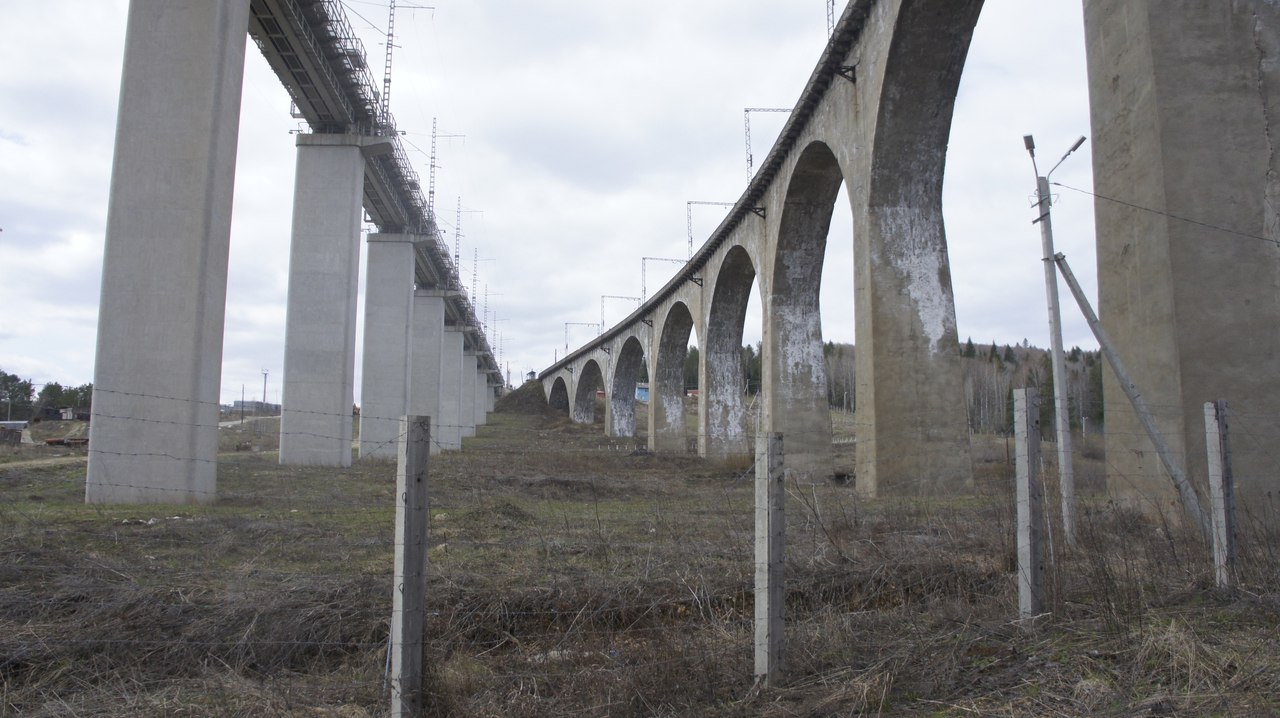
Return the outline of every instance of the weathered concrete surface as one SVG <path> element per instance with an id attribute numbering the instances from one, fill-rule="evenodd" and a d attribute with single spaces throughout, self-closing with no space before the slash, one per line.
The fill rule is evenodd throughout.
<path id="1" fill-rule="evenodd" d="M 636 433 L 635 399 L 637 384 L 644 366 L 645 356 L 643 347 L 639 339 L 632 335 L 627 335 L 617 351 L 617 358 L 613 369 L 611 386 L 607 393 L 605 424 L 606 435 L 614 437 L 634 437 Z"/>
<path id="2" fill-rule="evenodd" d="M 857 351 L 857 486 L 865 493 L 919 495 L 964 491 L 973 483 L 955 314 L 942 211 L 942 181 L 955 96 L 981 0 L 957 0 L 946 2 L 900 2 L 894 16 L 891 5 L 878 5 L 870 12 L 877 21 L 858 61 L 877 70 L 863 74 L 856 106 L 868 108 L 860 134 L 869 149 L 848 160 L 849 146 L 841 146 L 845 178 L 851 178 L 850 195 L 854 220 Z"/>
<path id="3" fill-rule="evenodd" d="M 448 291 L 418 289 L 413 292 L 413 321 L 411 354 L 409 414 L 431 417 L 433 425 L 431 453 L 439 453 L 443 418 L 440 401 L 441 391 L 441 358 L 445 321 L 445 299 Z"/>
<path id="4" fill-rule="evenodd" d="M 490 410 L 489 405 L 492 394 L 483 362 L 478 362 L 476 373 L 474 411 L 474 422 L 476 426 L 481 426 L 487 423 L 487 415 Z"/>
<path id="5" fill-rule="evenodd" d="M 700 362 L 699 450 L 710 457 L 740 453 L 749 419 L 742 405 L 737 365 L 743 313 L 753 271 L 763 300 L 765 388 L 761 397 L 763 429 L 784 434 L 787 470 L 817 480 L 832 473 L 829 413 L 826 403 L 818 286 L 833 203 L 842 181 L 848 190 L 855 229 L 855 279 L 859 385 L 858 486 L 868 493 L 925 494 L 966 490 L 972 482 L 954 309 L 941 212 L 942 172 L 956 88 L 981 0 L 856 0 L 850 4 L 782 136 L 733 210 L 689 264 L 628 320 L 542 374 L 549 387 L 587 356 L 593 356 L 642 324 L 652 327 L 646 347 L 651 377 L 650 448 L 661 451 L 685 451 L 687 446 L 677 399 L 685 348 L 693 331 L 706 339 Z M 678 304 L 689 308 L 684 316 L 673 310 Z"/>
<path id="6" fill-rule="evenodd" d="M 414 241 L 428 239 L 410 234 L 369 234 L 367 254 L 359 452 L 360 458 L 397 459 L 401 419 L 408 414 L 413 337 L 414 281 Z"/>
<path id="7" fill-rule="evenodd" d="M 955 316 L 941 202 L 942 180 L 955 94 L 982 0 L 852 0 L 786 126 L 745 193 L 688 265 L 630 317 L 542 373 L 548 391 L 573 390 L 572 372 L 586 360 L 617 352 L 627 334 L 642 334 L 651 377 L 650 447 L 662 451 L 685 451 L 676 389 L 690 332 L 707 339 L 700 368 L 699 447 L 706 456 L 735 451 L 740 412 L 729 345 L 738 341 L 740 297 L 749 285 L 741 255 L 749 256 L 764 302 L 764 429 L 784 434 L 788 469 L 820 477 L 829 461 L 827 406 L 817 397 L 823 367 L 816 290 L 832 203 L 842 181 L 848 192 L 854 230 L 858 396 L 857 486 L 866 493 L 924 495 L 962 491 L 973 485 Z M 1233 230 L 1235 234 L 1098 200 L 1101 313 L 1194 477 L 1204 476 L 1200 403 L 1224 397 L 1257 432 L 1256 447 L 1276 443 L 1280 423 L 1265 420 L 1280 411 L 1279 277 L 1280 165 L 1269 130 L 1280 109 L 1277 4 L 1268 0 L 1086 2 L 1085 9 L 1094 126 L 1095 176 L 1100 194 Z M 1173 493 L 1125 406 L 1111 400 L 1108 410 L 1108 462 L 1130 495 L 1167 505 Z M 1274 484 L 1266 451 L 1236 452 L 1243 495 L 1260 496 Z M 625 422 L 609 421 L 610 430 L 626 430 Z M 1107 395 L 1119 396 L 1109 377 Z M 623 385 L 606 381 L 607 393 Z"/>
<path id="8" fill-rule="evenodd" d="M 764 422 L 769 431 L 785 435 L 785 467 L 793 474 L 810 481 L 829 478 L 833 472 L 831 453 L 832 433 L 828 403 L 818 294 L 832 209 L 842 178 L 837 160 L 825 144 L 816 143 L 807 147 L 792 173 L 781 210 L 770 289 L 763 302 L 763 387 L 769 400 L 765 406 Z"/>
<path id="9" fill-rule="evenodd" d="M 1087 0 L 1084 4 L 1092 122 L 1100 317 L 1166 437 L 1203 498 L 1207 490 L 1203 402 L 1225 398 L 1236 416 L 1232 428 L 1249 436 L 1234 443 L 1233 461 L 1240 507 L 1273 513 L 1266 495 L 1278 487 L 1274 462 L 1265 448 L 1280 443 L 1280 381 L 1280 258 L 1275 241 L 1280 239 L 1280 162 L 1272 136 L 1280 108 L 1280 7 L 1262 0 L 1213 3 L 1140 0 L 1118 3 Z M 1176 494 L 1110 371 L 1104 375 L 1108 485 L 1113 495 L 1144 508 L 1179 513 Z M 1142 211 L 1102 198 L 1112 198 L 1158 211 Z"/>
<path id="10" fill-rule="evenodd" d="M 599 363 L 595 361 L 587 361 L 577 375 L 577 380 L 575 384 L 572 418 L 575 422 L 584 423 L 593 423 L 595 419 L 595 411 L 597 392 L 606 389 L 602 370 Z"/>
<path id="11" fill-rule="evenodd" d="M 98 332 L 86 497 L 89 503 L 205 503 L 215 499 L 218 413 L 230 224 L 249 3 L 238 0 L 134 0 L 130 3 L 108 212 Z"/>
<path id="12" fill-rule="evenodd" d="M 302 135 L 298 135 L 298 145 L 286 323 L 284 380 L 279 458 L 281 464 L 350 466 L 351 458 L 356 311 L 360 248 L 359 237 L 364 167 L 359 138 L 345 135 Z"/>
<path id="13" fill-rule="evenodd" d="M 457 380 L 459 388 L 459 411 L 461 430 L 463 438 L 475 436 L 476 392 L 478 359 L 474 351 L 470 349 L 464 349 L 462 362 Z"/>
<path id="14" fill-rule="evenodd" d="M 439 401 L 440 420 L 435 424 L 437 441 L 443 450 L 456 450 L 461 448 L 463 429 L 461 378 L 464 365 L 463 359 L 464 331 L 460 326 L 446 326 L 442 335 L 440 358 Z"/>
<path id="15" fill-rule="evenodd" d="M 565 416 L 569 416 L 571 411 L 568 389 L 568 381 L 565 376 L 556 376 L 545 383 L 548 399 L 548 404 L 551 409 L 557 413 Z"/>
<path id="16" fill-rule="evenodd" d="M 736 247 L 727 253 L 716 274 L 705 332 L 706 344 L 700 357 L 699 454 L 710 459 L 751 458 L 753 450 L 748 432 L 749 422 L 747 398 L 741 358 L 746 313 L 756 275 L 754 264 L 748 252 L 741 247 Z"/>
<path id="17" fill-rule="evenodd" d="M 690 450 L 685 415 L 684 363 L 688 353 L 694 322 L 690 309 L 683 301 L 676 301 L 666 308 L 660 327 L 655 327 L 655 335 L 660 337 L 655 351 L 651 352 L 648 448 L 652 451 L 670 453 L 685 453 Z"/>

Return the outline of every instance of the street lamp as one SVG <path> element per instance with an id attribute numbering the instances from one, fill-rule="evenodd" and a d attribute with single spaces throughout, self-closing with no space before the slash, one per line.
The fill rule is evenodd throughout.
<path id="1" fill-rule="evenodd" d="M 1037 176 L 1037 203 L 1040 213 L 1032 224 L 1040 223 L 1042 239 L 1043 262 L 1049 319 L 1053 381 L 1055 424 L 1064 534 L 1069 544 L 1075 545 L 1074 487 L 1065 364 L 1063 354 L 1061 324 L 1051 219 L 1051 197 L 1048 178 L 1061 164 L 1085 142 L 1086 138 L 1082 135 L 1045 175 L 1040 175 L 1035 159 L 1035 147 L 1033 135 L 1025 135 L 1024 145 L 1030 156 Z"/>

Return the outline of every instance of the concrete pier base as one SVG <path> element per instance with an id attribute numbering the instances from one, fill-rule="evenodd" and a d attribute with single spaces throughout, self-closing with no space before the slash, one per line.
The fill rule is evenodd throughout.
<path id="1" fill-rule="evenodd" d="M 280 445 L 280 464 L 350 466 L 351 460 L 356 308 L 360 248 L 358 239 L 362 209 L 364 160 L 358 136 L 299 134 L 297 160 L 285 343 L 285 358 Z"/>
<path id="2" fill-rule="evenodd" d="M 362 367 L 359 457 L 392 460 L 397 458 L 401 418 L 409 413 L 410 382 L 414 299 L 414 236 L 399 234 L 371 234 L 368 238 L 365 303 L 364 344 Z"/>
<path id="3" fill-rule="evenodd" d="M 443 342 L 445 313 L 445 299 L 448 293 L 443 291 L 418 289 L 414 292 L 409 404 L 409 414 L 431 417 L 433 425 L 430 453 L 439 453 L 444 430 L 440 399 L 441 395 L 441 355 Z"/>
<path id="4" fill-rule="evenodd" d="M 88 503 L 202 503 L 214 501 L 216 488 L 217 429 L 232 198 L 249 6 L 242 0 L 132 0 L 129 10 L 114 159 L 109 200 L 94 381 L 93 412 L 85 496 Z"/>

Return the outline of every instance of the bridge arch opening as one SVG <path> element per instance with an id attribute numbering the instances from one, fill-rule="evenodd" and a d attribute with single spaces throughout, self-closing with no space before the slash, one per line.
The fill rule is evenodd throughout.
<path id="1" fill-rule="evenodd" d="M 765 421 L 768 430 L 784 433 L 787 469 L 812 480 L 825 479 L 835 474 L 832 458 L 832 437 L 820 307 L 820 292 L 826 248 L 835 203 L 844 179 L 836 156 L 828 145 L 816 140 L 803 149 L 787 185 L 773 265 L 768 313 L 765 318 L 763 346 Z"/>
<path id="2" fill-rule="evenodd" d="M 691 451 L 686 421 L 688 397 L 685 377 L 691 339 L 696 343 L 693 317 L 688 307 L 682 302 L 674 302 L 663 322 L 655 359 L 655 369 L 651 375 L 650 398 L 649 446 L 651 450 L 673 453 L 685 453 Z"/>
<path id="3" fill-rule="evenodd" d="M 579 423 L 594 423 L 596 414 L 597 393 L 604 389 L 604 380 L 602 371 L 598 363 L 594 360 L 588 360 L 583 366 L 577 381 L 572 413 L 572 420 Z"/>
<path id="4" fill-rule="evenodd" d="M 548 405 L 554 412 L 568 417 L 570 413 L 570 406 L 568 390 L 565 379 L 562 376 L 555 379 L 550 390 L 548 398 Z"/>
<path id="5" fill-rule="evenodd" d="M 752 415 L 750 403 L 752 363 L 758 360 L 751 349 L 743 345 L 749 306 L 755 304 L 758 310 L 757 292 L 752 291 L 756 285 L 757 270 L 748 252 L 739 245 L 727 252 L 714 281 L 703 350 L 699 408 L 699 454 L 710 458 L 725 459 L 751 456 Z"/>
<path id="6" fill-rule="evenodd" d="M 606 429 L 610 436 L 619 437 L 637 437 L 636 404 L 638 400 L 649 401 L 646 387 L 643 399 L 637 387 L 647 376 L 643 346 L 638 337 L 632 336 L 625 341 L 618 354 L 614 368 L 609 396 L 609 416 Z"/>

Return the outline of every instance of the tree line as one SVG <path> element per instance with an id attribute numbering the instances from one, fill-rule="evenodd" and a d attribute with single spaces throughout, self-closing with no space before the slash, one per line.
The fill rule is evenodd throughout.
<path id="1" fill-rule="evenodd" d="M 1025 338 L 1021 344 L 975 344 L 970 337 L 960 348 L 969 428 L 976 433 L 1009 433 L 1013 424 L 1013 388 L 1036 387 L 1041 397 L 1041 423 L 1043 432 L 1055 431 L 1052 361 L 1049 351 L 1032 346 Z M 1073 430 L 1100 430 L 1103 422 L 1102 401 L 1102 361 L 1099 351 L 1074 347 L 1064 356 L 1067 375 L 1068 417 Z M 847 343 L 826 342 L 823 349 L 829 407 L 837 410 L 852 411 L 856 409 L 856 378 L 855 346 Z M 741 357 L 745 394 L 759 394 L 762 380 L 761 344 L 742 346 Z M 690 345 L 684 367 L 685 389 L 698 389 L 698 348 Z"/>
<path id="2" fill-rule="evenodd" d="M 0 418 L 18 421 L 35 419 L 44 415 L 46 410 L 54 410 L 66 407 L 86 410 L 91 409 L 92 383 L 76 386 L 63 386 L 56 382 L 46 383 L 37 390 L 31 379 L 24 380 L 20 376 L 0 370 Z"/>

